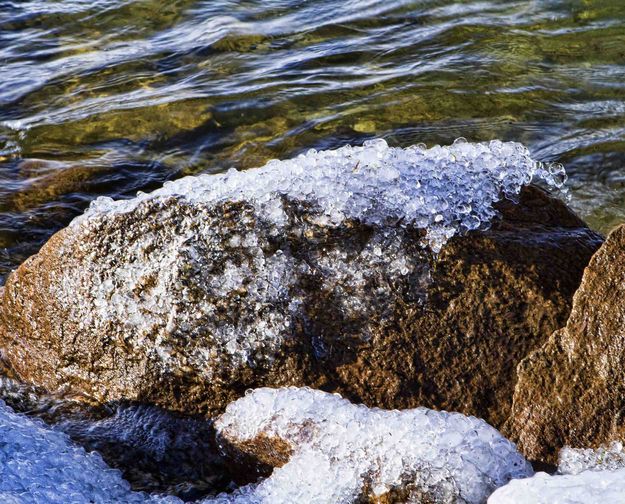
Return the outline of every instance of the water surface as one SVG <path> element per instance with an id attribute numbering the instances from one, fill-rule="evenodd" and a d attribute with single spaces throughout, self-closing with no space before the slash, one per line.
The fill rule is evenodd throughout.
<path id="1" fill-rule="evenodd" d="M 605 232 L 625 218 L 625 2 L 614 0 L 439 1 L 435 0 L 173 0 L 0 0 L 0 278 L 20 263 L 99 194 L 125 198 L 160 185 L 165 180 L 196 173 L 257 166 L 272 158 L 287 158 L 309 148 L 332 148 L 378 136 L 395 145 L 449 143 L 461 135 L 474 142 L 496 138 L 525 142 L 538 160 L 563 162 L 570 174 L 571 204 L 595 228 Z"/>

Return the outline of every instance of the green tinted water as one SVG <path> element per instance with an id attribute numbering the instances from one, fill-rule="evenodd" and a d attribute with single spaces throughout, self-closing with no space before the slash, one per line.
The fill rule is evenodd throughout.
<path id="1" fill-rule="evenodd" d="M 497 138 L 525 142 L 537 159 L 562 161 L 570 174 L 571 204 L 595 228 L 604 231 L 625 220 L 625 3 L 620 0 L 437 1 L 365 0 L 174 0 L 0 0 L 0 276 L 21 262 L 98 195 L 121 197 L 156 187 L 165 180 L 192 173 L 257 166 L 272 158 L 286 158 L 309 148 L 331 148 L 380 136 L 395 145 L 449 143 L 459 135 L 475 141 Z"/>

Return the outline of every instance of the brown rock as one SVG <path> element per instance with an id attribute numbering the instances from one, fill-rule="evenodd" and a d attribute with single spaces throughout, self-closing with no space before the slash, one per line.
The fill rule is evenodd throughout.
<path id="1" fill-rule="evenodd" d="M 422 405 L 478 415 L 497 426 L 508 416 L 517 363 L 565 322 L 583 269 L 602 240 L 558 201 L 537 188 L 524 188 L 518 206 L 508 201 L 498 205 L 503 219 L 489 230 L 450 240 L 436 259 L 421 246 L 422 231 L 399 225 L 372 226 L 350 219 L 337 228 L 322 224 L 316 207 L 285 199 L 281 202 L 286 221 L 279 233 L 245 202 L 208 204 L 173 196 L 141 200 L 130 211 L 98 214 L 58 232 L 37 255 L 26 261 L 7 281 L 1 315 L 0 345 L 8 362 L 22 379 L 54 391 L 65 389 L 83 392 L 102 402 L 120 399 L 149 402 L 177 411 L 215 414 L 249 388 L 262 386 L 307 385 L 340 392 L 352 400 L 391 409 Z"/>
<path id="2" fill-rule="evenodd" d="M 614 440 L 625 440 L 625 425 L 623 418 L 625 401 L 625 225 L 612 232 L 604 244 L 592 258 L 584 274 L 581 285 L 575 295 L 572 311 L 565 328 L 555 332 L 546 343 L 521 362 L 518 369 L 519 380 L 515 390 L 513 407 L 507 430 L 528 457 L 548 462 L 555 462 L 558 450 L 565 445 L 576 447 L 596 447 Z"/>
<path id="3" fill-rule="evenodd" d="M 570 308 L 571 299 L 579 283 L 584 267 L 602 239 L 591 231 L 561 203 L 535 188 L 525 188 L 518 206 L 508 202 L 500 204 L 503 220 L 488 231 L 450 240 L 433 266 L 424 308 L 408 302 L 400 306 L 393 324 L 386 324 L 367 349 L 359 348 L 354 358 L 338 368 L 339 391 L 354 400 L 364 400 L 365 404 L 407 408 L 419 405 L 480 416 L 495 426 L 500 426 L 507 416 L 516 377 L 515 369 L 518 362 L 546 339 L 552 330 L 562 326 Z"/>

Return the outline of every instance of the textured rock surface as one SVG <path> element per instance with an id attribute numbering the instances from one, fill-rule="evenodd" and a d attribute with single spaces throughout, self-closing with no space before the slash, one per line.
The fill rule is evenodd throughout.
<path id="1" fill-rule="evenodd" d="M 353 400 L 388 408 L 429 406 L 478 415 L 498 426 L 508 413 L 518 361 L 564 323 L 584 266 L 601 240 L 561 203 L 527 184 L 534 177 L 559 186 L 559 171 L 537 166 L 519 144 L 456 144 L 449 148 L 389 149 L 382 141 L 365 146 L 309 155 L 256 170 L 182 179 L 153 193 L 125 202 L 99 201 L 82 217 L 56 235 L 9 278 L 3 296 L 0 337 L 4 357 L 19 377 L 53 391 L 63 388 L 84 393 L 102 402 L 120 399 L 153 402 L 168 409 L 204 413 L 217 413 L 248 389 L 260 386 L 307 385 L 339 392 Z M 495 202 L 504 195 L 521 202 Z M 443 247 L 437 260 L 430 251 Z M 498 211 L 503 219 L 492 224 Z"/>
<path id="2" fill-rule="evenodd" d="M 219 439 L 227 453 L 241 466 L 248 468 L 247 474 L 264 473 L 275 467 L 270 477 L 255 485 L 244 487 L 226 501 L 283 503 L 306 502 L 327 503 L 386 502 L 483 503 L 495 488 L 505 484 L 512 478 L 522 478 L 532 475 L 531 467 L 509 442 L 496 430 L 481 420 L 455 413 L 438 412 L 424 408 L 400 411 L 390 411 L 354 405 L 339 396 L 305 388 L 257 389 L 229 406 L 215 424 Z"/>
<path id="3" fill-rule="evenodd" d="M 584 274 L 581 285 L 574 298 L 574 304 L 566 327 L 554 333 L 543 346 L 524 360 L 519 367 L 519 381 L 515 390 L 513 411 L 507 430 L 528 457 L 553 462 L 560 447 L 567 445 L 574 448 L 591 447 L 625 439 L 625 425 L 622 420 L 625 407 L 625 250 L 625 226 L 614 230 L 599 251 L 594 255 Z"/>

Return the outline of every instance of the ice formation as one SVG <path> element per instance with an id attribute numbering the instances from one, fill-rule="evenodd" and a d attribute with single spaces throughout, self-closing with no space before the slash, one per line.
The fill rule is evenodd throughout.
<path id="1" fill-rule="evenodd" d="M 607 446 L 603 446 L 596 449 L 586 448 L 587 449 L 565 447 L 559 452 L 558 471 L 559 474 L 570 474 L 575 475 L 587 470 L 593 470 L 597 471 L 606 470 L 615 470 L 625 468 L 625 451 L 621 442 L 616 441 Z"/>
<path id="2" fill-rule="evenodd" d="M 494 492 L 488 500 L 488 504 L 625 504 L 625 468 L 613 471 L 609 470 L 599 471 L 586 471 L 573 475 L 556 475 L 552 476 L 541 472 L 530 478 L 514 480 Z"/>
<path id="3" fill-rule="evenodd" d="M 74 445 L 66 435 L 47 428 L 43 423 L 14 413 L 0 400 L 0 501 L 4 504 L 52 504 L 81 503 L 112 504 L 122 502 L 130 504 L 148 502 L 156 504 L 160 503 L 182 504 L 180 500 L 176 498 L 132 492 L 128 483 L 123 480 L 119 471 L 109 468 L 103 461 L 100 455 L 94 452 L 90 453 Z"/>
<path id="4" fill-rule="evenodd" d="M 168 408 L 201 413 L 222 411 L 242 387 L 258 385 L 257 376 L 267 377 L 263 384 L 306 383 L 292 379 L 317 372 L 309 362 L 338 360 L 397 321 L 405 305 L 416 313 L 423 305 L 432 255 L 423 238 L 436 250 L 452 235 L 488 226 L 496 211 L 493 203 L 505 196 L 512 198 L 534 178 L 558 186 L 563 180 L 561 169 L 535 163 L 521 144 L 494 141 L 480 145 L 459 141 L 448 147 L 389 148 L 382 139 L 357 147 L 347 146 L 334 151 L 310 152 L 288 161 L 274 161 L 259 169 L 185 178 L 128 201 L 99 200 L 82 216 L 52 238 L 29 263 L 36 275 L 23 267 L 7 282 L 5 310 L 16 309 L 15 328 L 7 328 L 7 353 L 17 372 L 25 377 L 37 369 L 38 383 L 53 391 L 69 384 L 102 402 L 124 399 L 155 402 Z M 47 329 L 46 339 L 39 337 L 43 326 Z"/>
<path id="5" fill-rule="evenodd" d="M 607 446 L 591 449 L 565 447 L 560 451 L 557 474 L 552 476 L 545 473 L 539 473 L 529 479 L 511 482 L 493 494 L 487 504 L 587 504 L 594 503 L 625 504 L 625 452 L 622 443 L 616 441 Z"/>
<path id="6" fill-rule="evenodd" d="M 98 198 L 84 215 L 74 220 L 74 225 L 111 213 L 129 212 L 148 198 L 185 197 L 191 202 L 212 203 L 224 201 L 250 201 L 264 219 L 275 226 L 277 233 L 286 221 L 284 205 L 279 196 L 316 205 L 320 210 L 320 223 L 337 226 L 346 219 L 357 219 L 369 224 L 382 224 L 397 221 L 426 230 L 428 244 L 436 251 L 453 235 L 480 228 L 487 228 L 496 213 L 492 205 L 503 197 L 514 199 L 524 185 L 540 180 L 554 187 L 561 187 L 567 179 L 563 167 L 557 164 L 544 165 L 533 160 L 525 147 L 518 143 L 495 140 L 488 143 L 470 143 L 460 138 L 450 146 L 438 146 L 428 149 L 423 145 L 392 149 L 383 139 L 369 140 L 361 147 L 345 146 L 336 150 L 320 151 L 311 150 L 290 160 L 269 162 L 264 167 L 240 172 L 233 169 L 224 174 L 189 177 L 165 184 L 163 188 L 130 200 L 117 201 L 104 197 Z"/>
<path id="7" fill-rule="evenodd" d="M 286 464 L 274 470 L 271 476 L 258 484 L 239 489 L 235 494 L 221 497 L 217 502 L 286 504 L 296 502 L 311 502 L 332 504 L 358 502 L 361 496 L 380 497 L 390 492 L 400 492 L 403 501 L 417 503 L 428 497 L 439 503 L 483 503 L 494 489 L 505 484 L 512 478 L 523 478 L 532 474 L 531 466 L 499 432 L 481 420 L 455 413 L 438 412 L 424 408 L 400 411 L 373 409 L 353 404 L 339 396 L 306 388 L 289 388 L 277 389 L 260 388 L 231 404 L 215 424 L 221 438 L 234 446 L 242 446 L 258 438 L 283 440 L 292 448 L 292 455 Z"/>

